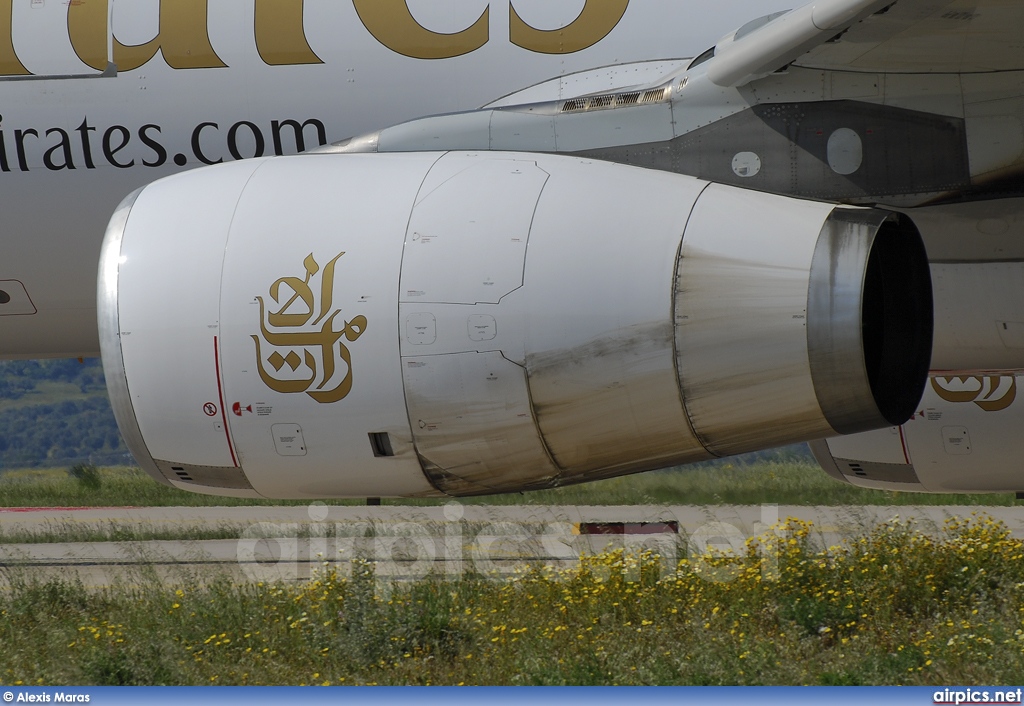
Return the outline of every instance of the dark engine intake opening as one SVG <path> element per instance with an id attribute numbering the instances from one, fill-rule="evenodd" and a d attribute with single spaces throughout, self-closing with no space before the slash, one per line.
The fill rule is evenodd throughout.
<path id="1" fill-rule="evenodd" d="M 810 276 L 807 328 L 809 361 L 814 388 L 821 409 L 830 426 L 839 434 L 852 434 L 906 422 L 913 415 L 922 396 L 930 365 L 934 321 L 931 280 L 927 256 L 921 236 L 909 217 L 881 210 L 836 208 L 826 221 L 815 249 Z"/>
<path id="2" fill-rule="evenodd" d="M 915 413 L 924 391 L 930 365 L 934 322 L 932 288 L 927 256 L 920 234 L 908 217 L 896 215 L 882 224 L 873 242 L 865 276 L 862 312 L 862 326 L 865 364 L 873 396 L 883 417 L 893 425 L 903 424 Z"/>

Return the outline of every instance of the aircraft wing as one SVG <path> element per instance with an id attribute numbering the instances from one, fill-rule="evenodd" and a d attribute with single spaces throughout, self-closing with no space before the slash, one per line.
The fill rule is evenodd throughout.
<path id="1" fill-rule="evenodd" d="M 826 69 L 889 72 L 969 73 L 1024 70 L 1024 4 L 1016 0 L 899 0 L 886 12 L 874 15 L 852 28 L 836 42 L 819 45 L 795 63 L 801 66 Z"/>
<path id="2" fill-rule="evenodd" d="M 891 4 L 858 0 L 834 0 L 802 7 L 745 33 L 743 28 L 721 42 L 708 67 L 709 78 L 720 86 L 739 86 L 791 64 L 800 67 L 839 71 L 899 73 L 970 73 L 1024 70 L 1024 40 L 1020 34 L 1024 23 L 1024 4 L 1014 0 L 898 0 Z"/>

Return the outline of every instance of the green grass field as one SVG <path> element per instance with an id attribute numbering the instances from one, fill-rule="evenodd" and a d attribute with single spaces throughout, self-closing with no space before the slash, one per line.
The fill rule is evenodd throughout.
<path id="1" fill-rule="evenodd" d="M 647 473 L 550 490 L 462 499 L 466 504 L 611 505 L 698 505 L 775 503 L 785 505 L 961 505 L 1003 506 L 1015 504 L 1014 496 L 1009 494 L 969 495 L 933 495 L 866 490 L 836 482 L 811 463 L 760 463 L 747 466 L 725 464 L 701 466 Z M 0 507 L 165 506 L 217 506 L 305 504 L 309 501 L 258 501 L 204 496 L 177 490 L 158 484 L 137 468 L 101 469 L 102 482 L 99 489 L 88 488 L 60 470 L 9 471 L 0 476 Z M 429 505 L 443 504 L 444 500 L 384 500 L 385 504 Z M 336 502 L 340 504 L 364 504 L 362 499 Z"/>
<path id="2" fill-rule="evenodd" d="M 17 565 L 0 569 L 0 685 L 235 684 L 942 684 L 1019 683 L 1024 676 L 1024 542 L 1011 538 L 1003 526 L 983 517 L 948 524 L 940 535 L 899 524 L 886 525 L 827 549 L 815 545 L 816 528 L 790 520 L 779 537 L 766 537 L 743 557 L 688 557 L 666 573 L 657 559 L 611 553 L 586 559 L 575 569 L 559 573 L 540 569 L 510 578 L 473 575 L 392 583 L 377 578 L 367 563 L 325 568 L 316 580 L 298 585 L 239 584 L 224 577 L 180 573 L 175 581 L 160 581 L 143 567 L 131 584 L 91 590 L 75 580 L 46 580 Z M 919 504 L 1008 505 L 1015 501 L 1010 495 L 931 496 L 865 491 L 836 483 L 807 463 L 762 463 L 745 466 L 723 464 L 657 472 L 531 494 L 467 499 L 466 503 L 607 504 Z M 99 487 L 91 488 L 59 470 L 7 472 L 0 479 L 0 505 L 44 507 L 278 504 L 201 496 L 165 488 L 135 468 L 101 470 Z M 53 526 L 34 537 L 8 527 L 0 542 L 235 538 L 242 528 L 227 525 L 166 532 L 112 525 L 104 527 Z"/>
<path id="3" fill-rule="evenodd" d="M 226 580 L 165 585 L 154 579 L 103 590 L 89 590 L 70 580 L 40 581 L 8 569 L 9 590 L 0 592 L 0 681 L 3 685 L 258 684 L 534 684 L 547 685 L 662 684 L 1020 684 L 1024 670 L 1024 544 L 984 517 L 947 524 L 939 537 L 892 523 L 828 549 L 814 548 L 814 527 L 793 520 L 742 556 L 690 557 L 662 572 L 656 558 L 611 553 L 583 560 L 579 566 L 556 574 L 540 569 L 504 579 L 468 575 L 450 581 L 435 577 L 397 584 L 376 580 L 372 565 L 356 562 L 347 574 L 328 568 L 312 582 L 286 585 L 234 584 Z"/>
<path id="4" fill-rule="evenodd" d="M 38 406 L 85 399 L 94 395 L 96 393 L 83 393 L 78 385 L 73 383 L 56 381 L 40 381 L 32 391 L 16 399 L 9 399 L 0 397 L 0 412 Z"/>
<path id="5" fill-rule="evenodd" d="M 0 528 L 0 545 L 11 544 L 85 543 L 110 542 L 193 541 L 218 540 L 227 539 L 236 540 L 246 536 L 249 525 L 222 523 L 214 525 L 174 526 L 164 528 L 118 522 L 109 522 L 98 524 L 60 521 L 47 523 L 41 527 L 22 528 L 14 522 Z M 311 531 L 304 527 L 300 536 L 307 536 Z"/>

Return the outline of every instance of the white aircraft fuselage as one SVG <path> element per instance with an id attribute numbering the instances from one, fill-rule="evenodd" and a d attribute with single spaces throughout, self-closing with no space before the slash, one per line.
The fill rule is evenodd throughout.
<path id="1" fill-rule="evenodd" d="M 0 310 L 0 358 L 97 356 L 95 306 L 96 266 L 105 225 L 120 200 L 135 188 L 180 170 L 256 156 L 294 153 L 421 116 L 473 109 L 533 83 L 597 66 L 695 55 L 742 19 L 780 9 L 775 0 L 729 0 L 719 3 L 573 0 L 388 1 L 284 0 L 138 0 L 116 3 L 98 0 L 70 4 L 56 0 L 8 0 L 0 3 L 0 180 L 4 219 L 0 237 L 0 288 L 9 300 Z"/>

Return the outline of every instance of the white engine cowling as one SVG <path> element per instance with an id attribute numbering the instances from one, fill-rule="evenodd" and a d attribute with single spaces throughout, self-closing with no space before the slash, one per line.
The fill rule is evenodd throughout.
<path id="1" fill-rule="evenodd" d="M 193 491 L 230 495 L 305 498 L 481 494 L 556 486 L 902 423 L 914 412 L 926 380 L 932 336 L 932 300 L 926 255 L 915 227 L 906 217 L 877 210 L 841 208 L 716 185 L 688 177 L 568 157 L 496 153 L 321 155 L 246 161 L 182 174 L 154 183 L 125 199 L 109 226 L 100 267 L 99 308 L 104 366 L 119 426 L 137 460 L 158 480 Z"/>
<path id="2" fill-rule="evenodd" d="M 1017 394 L 1022 377 L 1011 375 L 965 375 L 932 377 L 915 415 L 903 425 L 865 433 L 813 442 L 811 448 L 816 458 L 829 475 L 839 480 L 862 487 L 913 492 L 944 493 L 1023 492 L 1024 472 L 1021 468 L 1021 459 L 1024 455 L 1024 436 L 1019 432 L 1024 424 L 1024 395 Z"/>

